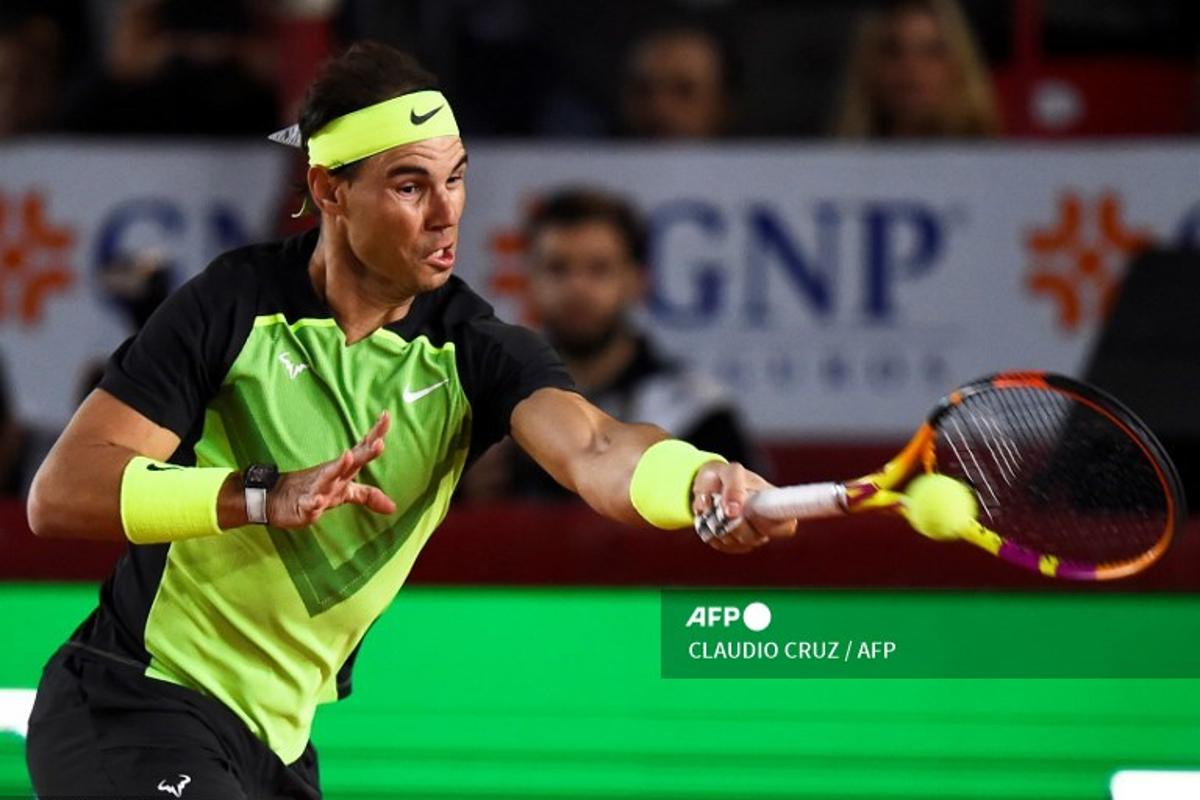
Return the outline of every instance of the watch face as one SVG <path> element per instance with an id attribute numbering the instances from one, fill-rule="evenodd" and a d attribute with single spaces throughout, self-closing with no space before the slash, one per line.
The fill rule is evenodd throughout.
<path id="1" fill-rule="evenodd" d="M 251 464 L 244 472 L 244 485 L 250 488 L 262 488 L 269 489 L 273 487 L 279 476 L 276 464 Z"/>

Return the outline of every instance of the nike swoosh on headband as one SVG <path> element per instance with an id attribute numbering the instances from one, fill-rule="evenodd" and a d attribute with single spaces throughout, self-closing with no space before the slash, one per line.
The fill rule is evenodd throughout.
<path id="1" fill-rule="evenodd" d="M 422 125 L 444 108 L 444 105 L 440 105 L 427 113 L 418 115 L 414 109 L 410 111 L 410 122 L 414 125 L 418 126 Z"/>

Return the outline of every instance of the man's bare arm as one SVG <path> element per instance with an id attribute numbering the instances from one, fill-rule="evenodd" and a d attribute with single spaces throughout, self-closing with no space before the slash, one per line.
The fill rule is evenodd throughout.
<path id="1" fill-rule="evenodd" d="M 28 504 L 29 525 L 36 535 L 46 537 L 125 540 L 120 504 L 122 478 L 130 460 L 139 455 L 163 462 L 179 447 L 180 438 L 101 389 L 95 391 L 85 400 L 35 476 Z M 396 506 L 381 490 L 354 481 L 361 467 L 382 454 L 390 418 L 384 413 L 361 441 L 326 463 L 283 474 L 268 496 L 268 519 L 273 527 L 293 529 L 311 525 L 327 511 L 347 503 L 362 505 L 378 513 L 392 513 Z M 223 530 L 248 524 L 241 475 L 235 470 L 224 482 L 215 501 L 218 524 Z"/>
<path id="2" fill-rule="evenodd" d="M 94 390 L 83 402 L 39 469 L 32 484 L 28 505 L 30 527 L 37 536 L 115 540 L 125 540 L 120 514 L 120 485 L 124 468 L 134 456 L 140 455 L 164 461 L 177 449 L 180 439 L 175 433 L 158 425 L 103 390 Z"/>
<path id="3" fill-rule="evenodd" d="M 623 423 L 604 413 L 578 394 L 550 388 L 538 390 L 516 406 L 510 423 L 514 440 L 561 484 L 580 495 L 594 510 L 610 518 L 633 525 L 646 524 L 630 500 L 630 483 L 635 469 L 648 447 L 669 437 L 656 426 Z M 693 482 L 694 510 L 703 510 L 713 493 L 721 493 L 729 516 L 740 516 L 748 494 L 770 486 L 764 479 L 739 465 L 714 460 L 701 467 Z M 710 543 L 717 549 L 729 552 L 746 552 L 777 536 L 791 536 L 796 523 L 762 520 L 751 517 L 729 539 Z"/>

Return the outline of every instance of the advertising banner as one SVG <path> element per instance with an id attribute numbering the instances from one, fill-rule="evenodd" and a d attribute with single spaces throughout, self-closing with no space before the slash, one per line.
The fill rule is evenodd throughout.
<path id="1" fill-rule="evenodd" d="M 545 193 L 566 183 L 595 185 L 623 193 L 641 205 L 649 217 L 654 274 L 645 317 L 670 351 L 722 377 L 738 394 L 750 425 L 761 433 L 780 437 L 897 438 L 906 436 L 936 399 L 955 386 L 990 372 L 1036 368 L 1078 374 L 1131 256 L 1150 244 L 1174 246 L 1200 242 L 1200 185 L 1195 146 L 1034 147 L 1025 145 L 968 148 L 795 146 L 728 148 L 503 148 L 472 151 L 469 208 L 460 264 L 510 315 L 520 316 L 521 217 Z"/>
<path id="2" fill-rule="evenodd" d="M 469 197 L 456 268 L 509 319 L 532 323 L 522 301 L 523 216 L 542 196 L 564 185 L 591 185 L 622 193 L 641 207 L 650 223 L 653 272 L 642 320 L 668 351 L 718 375 L 735 390 L 751 429 L 776 438 L 880 439 L 905 437 L 931 403 L 955 385 L 990 372 L 1020 368 L 1079 373 L 1130 258 L 1149 245 L 1195 245 L 1200 239 L 1200 186 L 1195 145 L 864 147 L 786 144 L 672 148 L 630 145 L 470 143 Z M 103 145 L 62 142 L 0 147 L 0 343 L 24 416 L 55 425 L 69 417 L 85 366 L 106 355 L 128 332 L 127 316 L 99 276 L 117 258 L 158 253 L 171 265 L 174 286 L 229 246 L 271 235 L 288 188 L 283 149 L 270 145 Z"/>
<path id="3" fill-rule="evenodd" d="M 133 331 L 127 304 L 120 302 L 123 281 L 133 280 L 140 270 L 163 269 L 166 282 L 175 287 L 209 262 L 217 253 L 268 234 L 286 186 L 283 149 L 266 145 L 186 145 L 144 142 L 98 143 L 67 140 L 49 143 L 12 144 L 0 147 L 0 349 L 18 414 L 37 425 L 61 426 L 72 413 L 89 372 Z"/>

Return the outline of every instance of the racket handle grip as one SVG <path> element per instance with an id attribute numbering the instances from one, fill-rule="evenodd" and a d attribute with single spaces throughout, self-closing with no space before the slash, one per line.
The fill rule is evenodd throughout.
<path id="1" fill-rule="evenodd" d="M 771 519 L 781 520 L 792 519 L 809 519 L 839 516 L 846 513 L 845 488 L 841 483 L 827 482 L 791 486 L 764 490 L 751 496 L 746 504 L 758 514 Z"/>

